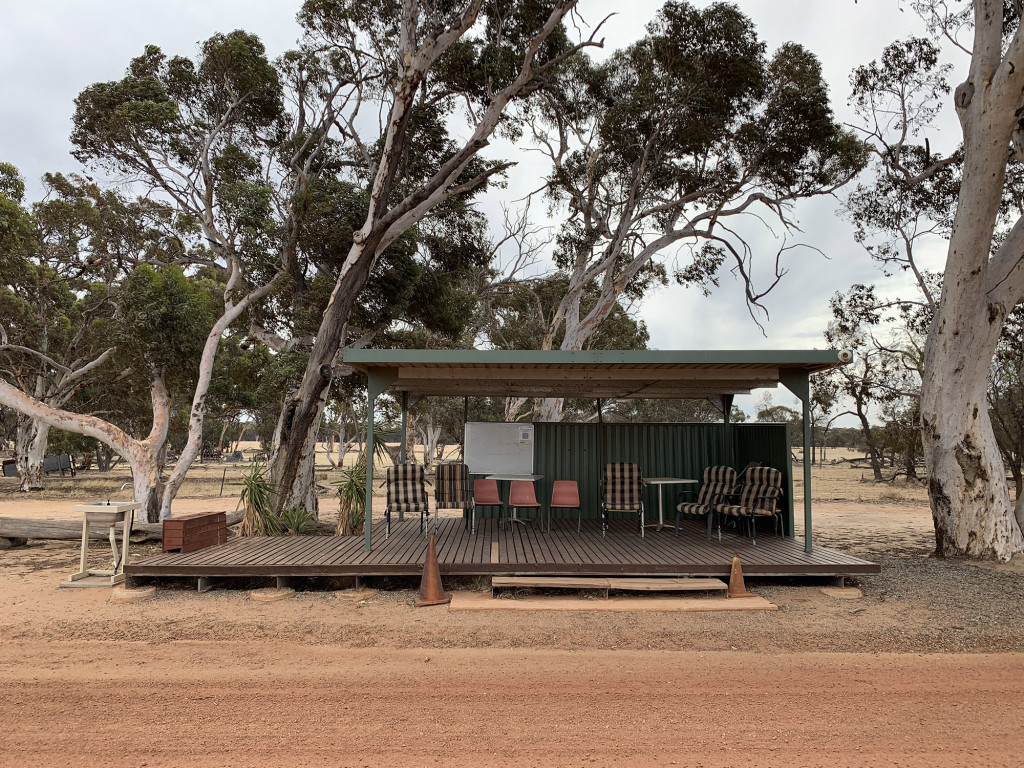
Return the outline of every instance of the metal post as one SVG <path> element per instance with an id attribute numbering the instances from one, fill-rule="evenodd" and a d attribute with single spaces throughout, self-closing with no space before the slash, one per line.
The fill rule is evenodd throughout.
<path id="1" fill-rule="evenodd" d="M 406 463 L 407 459 L 407 427 L 408 405 L 408 392 L 403 390 L 402 395 L 401 430 L 400 457 L 402 463 Z"/>
<path id="2" fill-rule="evenodd" d="M 810 432 L 809 428 L 810 412 L 809 374 L 805 371 L 800 372 L 782 371 L 780 375 L 780 382 L 801 400 L 803 417 L 802 432 L 804 457 L 803 466 L 804 500 L 804 518 L 805 552 L 812 553 L 812 525 L 810 443 Z"/>
<path id="3" fill-rule="evenodd" d="M 809 398 L 804 398 L 803 403 L 803 422 L 802 426 L 803 448 L 804 500 L 805 534 L 805 551 L 809 554 L 812 550 L 811 498 L 811 460 L 810 439 L 811 435 L 809 427 L 810 415 L 810 409 Z"/>
<path id="4" fill-rule="evenodd" d="M 386 369 L 384 370 L 370 370 L 367 374 L 367 394 L 368 398 L 367 417 L 366 464 L 366 492 L 364 526 L 364 550 L 371 551 L 372 506 L 373 492 L 374 436 L 375 404 L 376 397 L 388 388 L 397 378 L 397 374 Z"/>
<path id="5" fill-rule="evenodd" d="M 367 427 L 366 450 L 366 474 L 364 524 L 364 549 L 370 552 L 371 544 L 373 486 L 374 428 L 374 416 L 375 396 L 372 387 L 368 387 Z"/>
<path id="6" fill-rule="evenodd" d="M 721 399 L 723 410 L 723 424 L 724 428 L 726 460 L 727 464 L 734 467 L 736 466 L 735 447 L 731 426 L 731 410 L 734 399 L 734 394 L 722 394 Z"/>

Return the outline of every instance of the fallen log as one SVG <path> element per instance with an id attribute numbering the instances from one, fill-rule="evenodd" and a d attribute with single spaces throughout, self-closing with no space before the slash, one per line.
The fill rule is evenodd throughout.
<path id="1" fill-rule="evenodd" d="M 69 520 L 35 519 L 0 517 L 0 538 L 21 539 L 82 540 L 82 521 Z M 132 529 L 132 537 L 137 540 L 162 540 L 162 523 L 134 523 Z M 89 539 L 108 539 L 109 525 L 91 525 L 89 531 Z M 239 523 L 244 515 L 244 511 L 236 511 L 227 515 L 227 526 Z M 115 524 L 119 532 L 122 528 L 123 524 Z"/>

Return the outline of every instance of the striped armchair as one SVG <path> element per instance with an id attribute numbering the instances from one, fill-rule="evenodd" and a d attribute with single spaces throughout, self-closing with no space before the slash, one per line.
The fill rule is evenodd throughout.
<path id="1" fill-rule="evenodd" d="M 677 504 L 676 511 L 674 533 L 678 536 L 681 515 L 698 515 L 706 518 L 706 539 L 711 540 L 712 519 L 715 515 L 715 505 L 733 492 L 736 485 L 737 473 L 732 467 L 724 466 L 709 466 L 703 471 L 702 482 L 696 502 L 682 502 Z M 721 520 L 719 515 L 718 522 L 718 537 L 721 541 Z"/>
<path id="2" fill-rule="evenodd" d="M 420 531 L 424 532 L 424 521 L 429 515 L 429 503 L 425 487 L 424 472 L 422 466 L 411 464 L 400 464 L 388 468 L 386 472 L 387 504 L 385 511 L 386 529 L 386 539 L 390 534 L 392 512 L 402 513 L 420 513 Z"/>
<path id="3" fill-rule="evenodd" d="M 716 513 L 748 521 L 752 542 L 756 546 L 756 519 L 760 517 L 772 517 L 777 537 L 782 526 L 782 514 L 778 507 L 778 501 L 782 492 L 782 473 L 775 468 L 759 466 L 748 468 L 744 473 L 737 493 L 715 505 Z"/>
<path id="4" fill-rule="evenodd" d="M 463 463 L 446 463 L 437 465 L 435 471 L 435 512 L 441 509 L 462 509 L 465 524 L 469 526 L 472 518 L 472 526 L 475 531 L 475 513 L 467 465 Z"/>
<path id="5" fill-rule="evenodd" d="M 601 510 L 602 536 L 608 532 L 610 511 L 637 512 L 640 536 L 644 535 L 644 509 L 642 496 L 643 486 L 642 474 L 639 465 L 625 462 L 617 462 L 604 465 L 601 484 Z"/>

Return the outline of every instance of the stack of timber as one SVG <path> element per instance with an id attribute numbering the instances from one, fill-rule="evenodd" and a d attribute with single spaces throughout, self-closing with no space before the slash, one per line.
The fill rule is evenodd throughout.
<path id="1" fill-rule="evenodd" d="M 204 513 L 200 512 L 163 520 L 163 552 L 178 550 L 182 553 L 195 551 L 217 544 L 224 544 L 227 540 L 227 521 L 225 512 Z"/>

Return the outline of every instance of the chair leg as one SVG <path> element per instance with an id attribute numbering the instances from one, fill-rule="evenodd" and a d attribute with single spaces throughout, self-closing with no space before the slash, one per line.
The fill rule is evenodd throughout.
<path id="1" fill-rule="evenodd" d="M 389 537 L 391 528 L 391 512 L 389 507 L 386 507 L 385 514 L 386 531 L 385 536 L 386 541 Z"/>
<path id="2" fill-rule="evenodd" d="M 578 526 L 577 530 L 578 536 L 581 532 L 582 520 L 582 507 L 578 507 Z"/>
<path id="3" fill-rule="evenodd" d="M 680 523 L 681 513 L 677 510 L 675 517 L 674 524 L 674 534 L 677 538 L 679 534 L 679 527 Z"/>
<path id="4" fill-rule="evenodd" d="M 710 541 L 712 537 L 711 533 L 712 525 L 713 510 L 709 507 L 708 509 L 706 525 L 706 539 Z"/>

